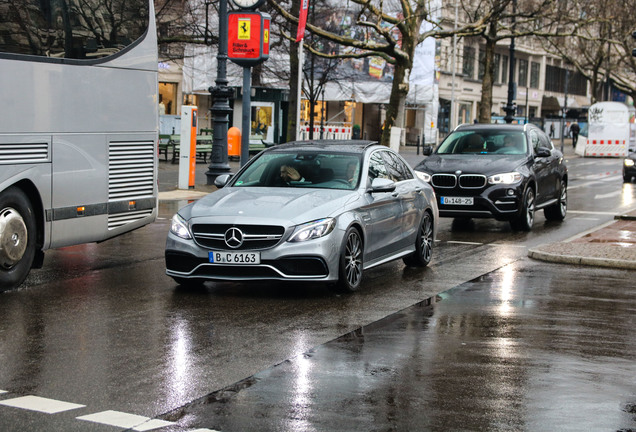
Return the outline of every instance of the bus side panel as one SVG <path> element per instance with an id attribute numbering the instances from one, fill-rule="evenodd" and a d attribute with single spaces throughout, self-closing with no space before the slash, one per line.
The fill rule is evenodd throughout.
<path id="1" fill-rule="evenodd" d="M 34 136 L 30 135 L 7 135 L 0 133 L 0 193 L 10 187 L 16 185 L 33 185 L 36 191 L 29 197 L 33 201 L 38 201 L 42 208 L 42 212 L 38 219 L 43 222 L 43 249 L 48 249 L 50 241 L 50 224 L 46 218 L 47 211 L 51 208 L 51 177 L 52 173 L 51 154 L 51 136 L 39 135 Z M 34 202 L 34 207 L 39 206 Z"/>
<path id="2" fill-rule="evenodd" d="M 66 134 L 68 135 L 53 135 L 52 229 L 51 240 L 51 248 L 101 240 L 105 237 L 106 223 L 107 181 L 108 174 L 107 167 L 106 138 L 104 134 Z"/>

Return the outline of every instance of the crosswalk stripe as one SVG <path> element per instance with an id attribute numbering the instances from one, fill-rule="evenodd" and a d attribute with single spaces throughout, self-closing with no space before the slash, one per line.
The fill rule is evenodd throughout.
<path id="1" fill-rule="evenodd" d="M 172 425 L 175 423 L 166 421 L 153 419 L 146 417 L 117 411 L 109 410 L 93 414 L 78 417 L 76 419 L 113 426 L 131 429 L 137 431 L 147 431 Z"/>
<path id="2" fill-rule="evenodd" d="M 0 401 L 0 405 L 2 405 L 51 414 L 62 412 L 85 407 L 85 405 L 76 404 L 62 401 L 34 396 L 24 396 Z"/>

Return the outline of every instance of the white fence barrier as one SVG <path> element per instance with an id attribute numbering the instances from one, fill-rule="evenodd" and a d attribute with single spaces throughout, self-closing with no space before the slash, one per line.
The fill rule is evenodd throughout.
<path id="1" fill-rule="evenodd" d="M 352 128 L 348 126 L 336 125 L 325 125 L 323 133 L 323 139 L 328 140 L 347 140 L 351 139 L 352 135 Z M 298 139 L 302 141 L 311 139 L 309 137 L 310 126 L 306 125 L 307 126 L 301 126 L 300 135 Z M 313 127 L 313 139 L 320 139 L 321 127 L 320 125 Z"/>

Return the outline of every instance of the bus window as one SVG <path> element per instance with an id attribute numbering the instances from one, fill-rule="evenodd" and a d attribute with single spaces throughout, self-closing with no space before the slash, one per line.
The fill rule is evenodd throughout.
<path id="1" fill-rule="evenodd" d="M 16 54 L 23 54 L 55 58 L 90 60 L 106 57 L 117 53 L 129 46 L 147 31 L 149 23 L 149 3 L 145 0 L 116 0 L 108 2 L 79 2 L 68 0 L 0 0 L 0 14 L 3 18 L 0 22 L 0 52 Z"/>

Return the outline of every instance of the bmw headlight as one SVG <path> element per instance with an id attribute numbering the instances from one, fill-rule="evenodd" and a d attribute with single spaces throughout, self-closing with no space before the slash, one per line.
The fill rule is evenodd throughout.
<path id="1" fill-rule="evenodd" d="M 624 161 L 624 165 L 627 167 L 631 167 L 634 166 L 634 160 L 630 159 L 625 159 Z"/>
<path id="2" fill-rule="evenodd" d="M 332 232 L 335 226 L 335 218 L 325 218 L 302 224 L 297 226 L 294 232 L 288 241 L 291 242 L 301 242 L 322 237 Z"/>
<path id="3" fill-rule="evenodd" d="M 179 237 L 185 239 L 190 239 L 192 238 L 189 230 L 187 224 L 183 218 L 177 214 L 172 217 L 170 228 L 170 232 Z"/>
<path id="4" fill-rule="evenodd" d="M 511 184 L 520 182 L 522 178 L 521 174 L 517 172 L 511 172 L 509 173 L 504 173 L 493 175 L 488 178 L 488 184 Z"/>
<path id="5" fill-rule="evenodd" d="M 431 179 L 431 175 L 425 172 L 419 171 L 416 170 L 415 173 L 417 177 L 424 181 L 428 183 L 430 183 Z"/>

